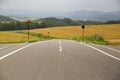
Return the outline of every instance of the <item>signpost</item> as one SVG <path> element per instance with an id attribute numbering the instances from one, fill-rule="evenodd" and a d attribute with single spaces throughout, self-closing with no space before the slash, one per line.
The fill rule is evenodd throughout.
<path id="1" fill-rule="evenodd" d="M 82 35 L 82 39 L 84 43 L 84 32 L 85 26 L 83 24 L 81 27 L 83 30 Z"/>
<path id="2" fill-rule="evenodd" d="M 29 41 L 29 30 L 32 23 L 33 22 L 29 19 L 26 23 L 28 26 L 28 43 Z"/>
<path id="3" fill-rule="evenodd" d="M 49 37 L 49 33 L 51 32 L 46 33 L 48 34 Z"/>
<path id="4" fill-rule="evenodd" d="M 104 33 L 104 29 L 101 29 L 101 34 L 103 37 Z"/>

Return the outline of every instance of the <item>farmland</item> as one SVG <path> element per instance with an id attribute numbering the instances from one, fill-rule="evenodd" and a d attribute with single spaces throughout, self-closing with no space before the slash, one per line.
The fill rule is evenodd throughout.
<path id="1" fill-rule="evenodd" d="M 69 39 L 75 37 L 82 36 L 82 30 L 80 26 L 63 26 L 59 27 L 48 28 L 36 29 L 32 29 L 31 28 L 30 33 L 33 33 L 30 36 L 30 41 L 44 40 L 48 38 L 42 37 L 45 39 L 42 39 L 41 34 L 45 35 L 43 36 L 48 36 L 56 38 L 60 38 L 64 39 L 68 38 Z M 85 32 L 85 34 L 86 36 L 91 35 L 98 34 L 103 35 L 104 38 L 112 44 L 117 44 L 117 45 L 119 44 L 120 46 L 120 24 L 105 24 L 103 25 L 86 25 Z M 0 43 L 12 43 L 16 42 L 14 43 L 19 42 L 27 42 L 27 31 L 25 34 L 21 33 L 17 33 L 13 31 L 1 31 L 0 34 Z M 37 35 L 40 34 L 39 38 L 38 36 L 34 36 L 35 35 Z M 34 32 L 34 35 L 33 34 Z"/>
<path id="2" fill-rule="evenodd" d="M 0 43 L 16 43 L 23 42 L 27 42 L 28 38 L 27 40 L 27 35 L 23 34 L 15 33 L 11 32 L 7 32 L 3 31 L 5 32 L 1 31 L 0 34 Z M 30 41 L 35 41 L 39 39 L 36 37 L 30 36 Z"/>
<path id="3" fill-rule="evenodd" d="M 104 36 L 102 37 L 106 38 L 104 39 L 109 41 L 113 44 L 120 44 L 120 24 L 106 24 L 102 25 L 87 25 L 85 29 L 85 35 L 87 35 L 100 34 Z M 68 38 L 80 36 L 82 35 L 82 28 L 81 30 L 80 26 L 68 26 L 66 27 L 63 26 L 59 27 L 51 28 L 37 29 L 31 30 L 31 32 L 38 33 L 46 35 L 48 35 L 48 31 L 49 32 L 49 36 L 57 38 Z"/>

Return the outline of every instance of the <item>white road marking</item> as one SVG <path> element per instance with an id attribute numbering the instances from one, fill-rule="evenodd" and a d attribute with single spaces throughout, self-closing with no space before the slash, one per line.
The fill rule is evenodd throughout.
<path id="1" fill-rule="evenodd" d="M 120 58 L 118 58 L 114 56 L 109 54 L 109 53 L 103 51 L 95 47 L 82 43 L 79 44 L 81 44 L 91 48 L 100 52 L 110 57 L 120 61 Z"/>
<path id="2" fill-rule="evenodd" d="M 61 41 L 59 43 L 61 46 Z"/>
<path id="3" fill-rule="evenodd" d="M 87 44 L 74 41 L 70 41 L 72 42 L 84 45 L 85 46 L 89 47 L 102 53 L 112 58 L 120 61 L 120 58 L 114 56 L 109 54 L 109 53 L 103 51 L 95 47 L 88 45 Z"/>
<path id="4" fill-rule="evenodd" d="M 62 51 L 61 41 L 59 39 L 59 51 Z"/>
<path id="5" fill-rule="evenodd" d="M 59 44 L 61 42 L 59 39 Z"/>
<path id="6" fill-rule="evenodd" d="M 59 45 L 59 50 L 62 51 L 62 47 L 60 46 Z"/>
<path id="7" fill-rule="evenodd" d="M 118 52 L 120 52 L 120 51 L 112 48 L 100 45 L 97 45 L 98 46 L 105 48 Z M 93 43 L 92 45 L 94 45 Z M 96 45 L 95 45 L 95 46 L 96 46 Z"/>
<path id="8" fill-rule="evenodd" d="M 9 47 L 10 46 L 6 46 L 1 48 L 0 49 L 4 49 Z"/>
<path id="9" fill-rule="evenodd" d="M 7 57 L 13 54 L 14 54 L 19 51 L 26 48 L 39 43 L 40 42 L 35 42 L 37 43 L 33 43 L 20 48 L 7 54 L 1 57 L 0 56 L 0 60 L 2 60 Z"/>

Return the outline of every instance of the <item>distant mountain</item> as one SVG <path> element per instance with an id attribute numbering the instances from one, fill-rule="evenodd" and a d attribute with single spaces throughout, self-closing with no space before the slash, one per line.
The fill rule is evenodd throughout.
<path id="1" fill-rule="evenodd" d="M 74 25 L 74 22 L 70 19 L 69 18 L 59 19 L 52 17 L 48 17 L 50 18 L 44 18 L 37 20 L 33 21 L 39 23 L 47 25 L 45 26 L 47 27 L 52 27 L 59 26 L 63 26 Z"/>
<path id="2" fill-rule="evenodd" d="M 10 17 L 0 15 L 0 23 L 2 21 L 7 22 L 12 21 L 16 21 L 14 19 L 8 18 Z"/>
<path id="3" fill-rule="evenodd" d="M 51 17 L 60 16 L 64 14 L 64 12 L 58 11 L 47 11 L 35 10 L 31 10 L 17 9 L 1 9 L 0 11 L 0 15 L 2 15 L 14 17 L 22 17 L 23 18 L 25 17 L 36 18 L 34 17 L 39 18 Z"/>
<path id="4" fill-rule="evenodd" d="M 69 18 L 57 19 L 59 18 L 50 17 L 48 18 L 44 18 L 33 21 L 33 23 L 37 23 L 39 25 L 43 25 L 47 27 L 54 27 L 58 26 L 56 27 L 61 26 L 69 26 L 82 25 L 82 24 L 87 25 L 91 25 L 95 24 L 93 25 L 98 24 L 105 24 L 105 23 L 94 21 L 87 21 L 75 20 L 75 21 Z M 113 24 L 113 21 L 109 22 L 111 23 L 112 22 Z M 116 23 L 120 23 L 120 21 L 118 22 Z M 115 22 L 114 21 L 114 23 L 115 23 Z"/>
<path id="5" fill-rule="evenodd" d="M 97 21 L 101 21 L 103 22 L 111 20 L 120 20 L 120 11 L 112 12 L 106 12 L 92 11 L 79 11 L 69 12 L 55 11 L 47 11 L 33 10 L 16 9 L 1 9 L 0 11 L 0 15 L 11 16 L 16 17 L 20 17 L 25 18 L 23 17 L 38 18 L 52 17 L 61 18 L 59 19 L 66 18 L 70 18 L 74 20 L 83 20 L 87 21 L 85 20 Z"/>
<path id="6" fill-rule="evenodd" d="M 66 14 L 65 17 L 66 17 L 76 20 L 86 20 L 99 21 L 106 22 L 104 21 L 115 20 L 120 20 L 120 11 L 112 12 L 106 12 L 92 11 L 74 11 L 76 12 L 71 12 Z"/>

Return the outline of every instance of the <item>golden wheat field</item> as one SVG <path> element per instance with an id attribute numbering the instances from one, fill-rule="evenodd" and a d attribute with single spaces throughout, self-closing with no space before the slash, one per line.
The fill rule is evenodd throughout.
<path id="1" fill-rule="evenodd" d="M 99 34 L 103 35 L 105 39 L 109 41 L 110 43 L 115 44 L 120 44 L 120 24 L 108 24 L 104 25 L 90 25 L 86 26 L 85 31 L 85 35 L 88 35 Z M 80 36 L 82 35 L 82 30 L 80 26 L 63 26 L 59 27 L 50 28 L 38 29 L 34 29 L 29 31 L 31 32 L 38 33 L 46 35 L 48 35 L 48 31 L 49 32 L 49 36 L 57 38 L 70 38 Z M 27 41 L 27 35 L 18 33 L 4 31 L 0 31 L 0 43 L 15 42 L 23 42 Z M 32 41 L 37 40 L 39 39 L 36 37 L 30 36 L 30 40 Z"/>
<path id="2" fill-rule="evenodd" d="M 105 39 L 113 43 L 116 43 L 117 41 L 117 45 L 119 43 L 120 45 L 120 24 L 107 24 L 105 25 L 87 25 L 85 29 L 85 35 L 88 35 L 99 34 L 103 35 Z M 43 35 L 48 35 L 48 31 L 49 32 L 49 36 L 55 37 L 58 38 L 69 38 L 79 36 L 83 35 L 82 34 L 82 30 L 80 26 L 66 26 L 68 27 L 64 26 L 60 26 L 62 27 L 47 28 L 41 29 L 37 29 L 31 30 L 31 32 L 45 34 Z"/>
<path id="3" fill-rule="evenodd" d="M 0 43 L 4 43 L 17 42 L 24 42 L 28 40 L 27 37 L 27 35 L 23 34 L 10 32 L 0 31 Z M 37 40 L 39 38 L 31 36 L 30 37 L 31 40 L 29 41 L 33 40 Z"/>

